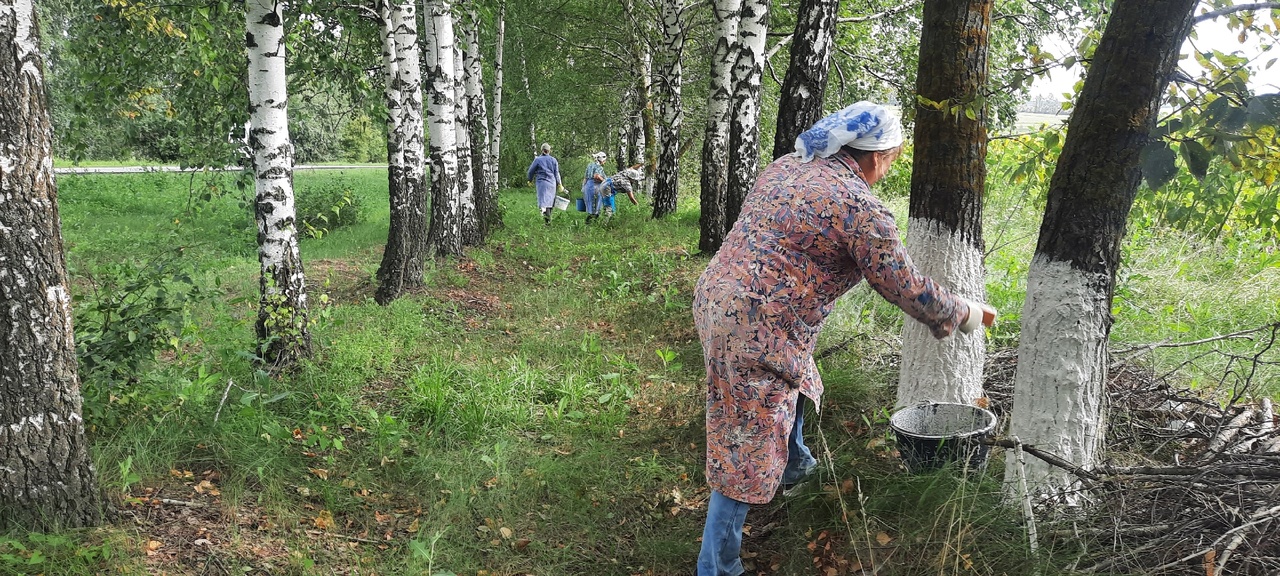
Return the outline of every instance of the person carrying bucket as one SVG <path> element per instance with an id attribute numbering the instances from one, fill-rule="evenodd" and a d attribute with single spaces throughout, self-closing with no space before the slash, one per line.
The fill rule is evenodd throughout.
<path id="1" fill-rule="evenodd" d="M 550 226 L 551 216 L 556 200 L 556 191 L 564 189 L 557 159 L 551 156 L 551 144 L 543 143 L 540 148 L 541 154 L 536 157 L 527 169 L 527 179 L 535 184 L 537 193 L 537 205 L 542 214 L 546 225 Z"/>
<path id="2" fill-rule="evenodd" d="M 880 294 L 943 339 L 956 331 L 967 333 L 994 322 L 994 308 L 956 295 L 919 272 L 902 246 L 893 216 L 869 188 L 886 175 L 904 146 L 901 123 L 883 106 L 860 101 L 825 118 L 797 138 L 796 151 L 773 162 L 760 175 L 745 200 L 739 218 L 695 286 L 693 313 L 704 354 L 707 383 L 706 418 L 706 478 L 712 490 L 697 568 L 697 576 L 739 576 L 744 570 L 740 556 L 742 530 L 749 505 L 770 502 L 780 487 L 797 483 L 816 470 L 817 461 L 803 442 L 804 405 L 806 397 L 819 410 L 823 386 L 812 355 L 817 336 L 836 299 L 865 279 Z"/>

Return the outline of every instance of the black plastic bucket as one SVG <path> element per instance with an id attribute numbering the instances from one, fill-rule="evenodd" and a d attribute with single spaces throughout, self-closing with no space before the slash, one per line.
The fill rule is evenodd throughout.
<path id="1" fill-rule="evenodd" d="M 890 417 L 890 425 L 897 438 L 900 455 L 910 472 L 919 472 L 937 469 L 952 463 L 959 463 L 966 468 L 981 469 L 985 466 L 990 447 L 980 442 L 993 433 L 997 422 L 996 416 L 989 411 L 975 406 L 956 403 L 935 403 L 922 404 L 897 411 Z"/>

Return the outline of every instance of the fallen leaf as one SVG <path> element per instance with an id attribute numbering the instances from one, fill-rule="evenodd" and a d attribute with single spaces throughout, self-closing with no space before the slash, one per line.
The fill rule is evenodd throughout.
<path id="1" fill-rule="evenodd" d="M 145 551 L 147 556 L 152 556 L 156 554 L 158 549 L 162 546 L 161 542 L 154 540 L 148 540 L 145 545 Z"/>
<path id="2" fill-rule="evenodd" d="M 328 480 L 329 472 L 327 469 L 315 468 L 308 468 L 309 471 L 316 476 L 324 480 Z"/>
<path id="3" fill-rule="evenodd" d="M 522 538 L 515 541 L 514 545 L 517 550 L 524 550 L 531 542 L 531 540 L 527 538 Z"/>
<path id="4" fill-rule="evenodd" d="M 513 532 L 509 527 L 502 526 L 499 531 L 504 539 L 509 539 L 513 537 Z"/>
<path id="5" fill-rule="evenodd" d="M 1211 549 L 1204 555 L 1203 565 L 1206 576 L 1215 576 L 1215 570 L 1216 550 Z"/>
<path id="6" fill-rule="evenodd" d="M 322 510 L 313 520 L 315 526 L 322 530 L 329 530 L 333 528 L 335 524 L 334 518 L 331 512 L 327 510 Z"/>
<path id="7" fill-rule="evenodd" d="M 882 546 L 886 545 L 893 540 L 887 533 L 883 532 L 879 532 L 875 537 L 877 542 Z"/>

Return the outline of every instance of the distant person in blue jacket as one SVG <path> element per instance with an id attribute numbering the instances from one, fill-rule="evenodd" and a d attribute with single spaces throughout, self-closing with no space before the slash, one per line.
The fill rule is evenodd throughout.
<path id="1" fill-rule="evenodd" d="M 557 159 L 551 156 L 551 145 L 544 142 L 541 146 L 541 154 L 534 159 L 527 171 L 527 179 L 535 184 L 537 192 L 537 199 L 538 207 L 544 218 L 545 223 L 549 226 L 557 190 L 563 190 L 563 185 Z"/>
<path id="2" fill-rule="evenodd" d="M 586 221 L 589 225 L 599 216 L 600 207 L 595 189 L 605 181 L 605 177 L 603 165 L 607 157 L 604 152 L 596 152 L 593 156 L 593 162 L 586 168 L 582 189 L 584 207 L 587 213 Z"/>

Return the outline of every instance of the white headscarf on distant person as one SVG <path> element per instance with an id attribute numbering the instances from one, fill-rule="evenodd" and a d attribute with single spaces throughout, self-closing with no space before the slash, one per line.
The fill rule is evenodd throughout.
<path id="1" fill-rule="evenodd" d="M 794 147 L 804 163 L 816 156 L 825 158 L 835 153 L 843 146 L 866 151 L 877 151 L 895 149 L 903 143 L 903 132 L 901 122 L 887 107 L 866 101 L 860 101 L 819 120 L 814 126 L 798 136 Z"/>

